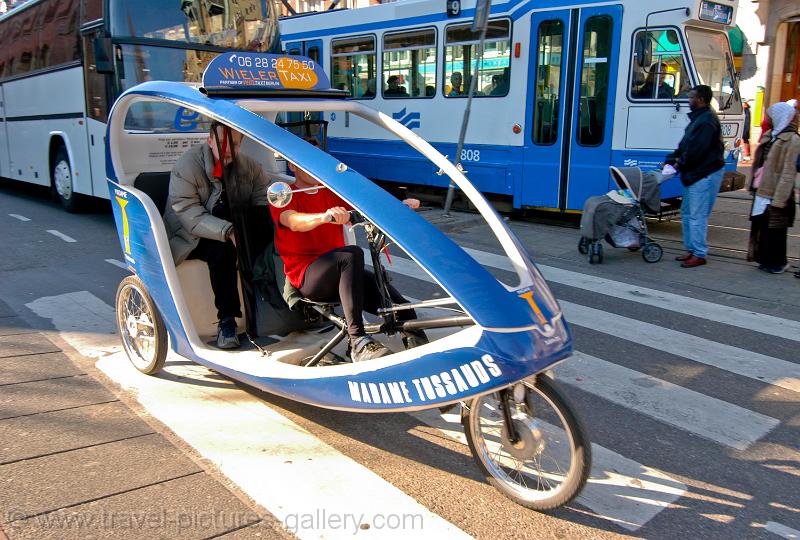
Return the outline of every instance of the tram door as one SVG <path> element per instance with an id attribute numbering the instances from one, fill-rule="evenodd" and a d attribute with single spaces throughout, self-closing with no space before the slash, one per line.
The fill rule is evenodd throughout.
<path id="1" fill-rule="evenodd" d="M 521 196 L 521 204 L 562 210 L 580 210 L 588 197 L 607 192 L 609 188 L 614 101 L 617 81 L 622 6 L 616 5 L 536 13 L 532 15 L 527 109 L 526 114 L 528 129 L 524 154 L 524 171 Z"/>
<path id="2" fill-rule="evenodd" d="M 298 125 L 290 125 L 289 128 L 292 132 L 300 136 L 313 136 L 319 138 L 320 132 L 320 128 L 318 122 L 322 120 L 322 113 L 318 112 L 304 113 L 295 112 L 286 114 L 288 123 Z M 322 40 L 317 39 L 304 41 L 290 42 L 286 44 L 286 52 L 290 55 L 299 55 L 306 56 L 318 64 L 322 65 Z M 300 125 L 304 120 L 309 120 L 317 122 L 308 126 L 308 127 Z M 320 140 L 321 145 L 325 142 Z"/>

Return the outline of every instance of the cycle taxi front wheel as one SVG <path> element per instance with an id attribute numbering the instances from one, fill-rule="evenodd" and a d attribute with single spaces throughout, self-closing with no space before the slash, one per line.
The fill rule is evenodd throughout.
<path id="1" fill-rule="evenodd" d="M 128 276 L 121 281 L 116 294 L 116 316 L 118 329 L 124 349 L 129 359 L 138 370 L 146 374 L 154 374 L 161 370 L 166 359 L 168 343 L 167 332 L 162 319 L 152 299 L 139 278 L 135 276 Z"/>
<path id="2" fill-rule="evenodd" d="M 528 508 L 540 511 L 554 509 L 571 501 L 581 490 L 585 484 L 591 468 L 591 447 L 585 428 L 550 377 L 539 375 L 535 382 L 523 381 L 506 390 L 478 397 L 462 409 L 462 421 L 470 449 L 488 481 L 507 497 Z M 515 441 L 510 440 L 502 404 L 504 398 L 507 402 L 516 437 Z"/>

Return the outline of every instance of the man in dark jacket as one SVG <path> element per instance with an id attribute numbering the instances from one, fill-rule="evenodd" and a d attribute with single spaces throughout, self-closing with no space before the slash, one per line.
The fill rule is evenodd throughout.
<path id="1" fill-rule="evenodd" d="M 706 264 L 708 219 L 711 213 L 722 181 L 724 162 L 724 150 L 721 134 L 721 127 L 716 114 L 710 107 L 712 92 L 710 86 L 700 85 L 692 89 L 688 94 L 690 122 L 677 149 L 667 156 L 666 163 L 672 165 L 678 170 L 684 189 L 681 211 L 684 241 L 688 253 L 676 258 L 684 268 L 691 268 Z"/>
<path id="2" fill-rule="evenodd" d="M 238 289 L 236 240 L 231 219 L 231 208 L 240 205 L 267 205 L 267 191 L 269 178 L 257 162 L 238 152 L 244 135 L 215 122 L 212 126 L 206 143 L 193 147 L 181 156 L 171 172 L 169 196 L 164 218 L 175 265 L 186 259 L 198 259 L 207 263 L 219 322 L 217 346 L 226 349 L 239 347 L 235 317 L 242 317 Z"/>

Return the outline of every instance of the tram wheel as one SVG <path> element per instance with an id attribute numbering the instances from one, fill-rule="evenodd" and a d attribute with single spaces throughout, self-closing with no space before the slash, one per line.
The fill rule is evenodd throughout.
<path id="1" fill-rule="evenodd" d="M 522 506 L 539 511 L 551 510 L 567 503 L 579 494 L 588 479 L 591 466 L 591 446 L 585 428 L 562 393 L 549 377 L 540 374 L 533 383 L 527 380 L 520 382 L 508 391 L 512 392 L 511 415 L 519 438 L 515 443 L 510 442 L 501 411 L 499 392 L 474 398 L 468 407 L 462 407 L 462 421 L 470 450 L 487 480 L 504 495 Z"/>
<path id="2" fill-rule="evenodd" d="M 116 294 L 116 316 L 118 329 L 124 349 L 131 363 L 141 372 L 147 374 L 154 374 L 161 370 L 165 362 L 168 350 L 168 341 L 166 328 L 160 315 L 152 299 L 140 279 L 136 276 L 128 276 L 121 281 Z"/>
<path id="3" fill-rule="evenodd" d="M 82 208 L 83 200 L 83 196 L 74 192 L 74 180 L 68 155 L 65 147 L 61 146 L 56 153 L 51 172 L 52 187 L 54 196 L 66 211 L 72 213 L 78 212 Z"/>
<path id="4" fill-rule="evenodd" d="M 660 261 L 663 255 L 663 250 L 661 246 L 657 243 L 647 243 L 642 250 L 642 256 L 645 261 L 649 263 L 655 263 Z"/>

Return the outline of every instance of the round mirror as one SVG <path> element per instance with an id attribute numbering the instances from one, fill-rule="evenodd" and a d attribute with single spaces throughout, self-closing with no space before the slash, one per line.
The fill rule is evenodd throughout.
<path id="1" fill-rule="evenodd" d="M 269 204 L 277 208 L 282 208 L 288 205 L 292 199 L 292 191 L 289 185 L 284 182 L 275 182 L 269 186 L 267 196 Z"/>

